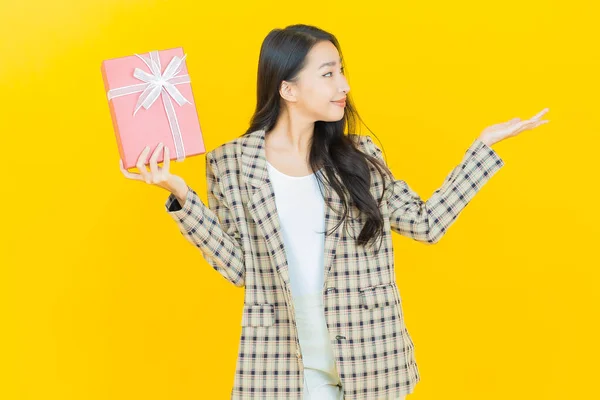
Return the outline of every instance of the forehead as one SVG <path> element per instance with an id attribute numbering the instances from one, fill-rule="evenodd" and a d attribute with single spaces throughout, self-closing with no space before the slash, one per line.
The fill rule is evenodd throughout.
<path id="1" fill-rule="evenodd" d="M 339 53 L 336 47 L 329 41 L 322 41 L 313 46 L 308 54 L 308 65 L 312 68 L 317 68 L 321 67 L 323 63 L 335 62 L 337 66 L 341 61 Z"/>

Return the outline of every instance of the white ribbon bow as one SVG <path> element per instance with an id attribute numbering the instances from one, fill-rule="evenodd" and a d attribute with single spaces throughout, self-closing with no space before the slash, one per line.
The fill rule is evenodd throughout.
<path id="1" fill-rule="evenodd" d="M 125 86 L 108 90 L 108 100 L 118 97 L 141 92 L 133 113 L 134 117 L 141 106 L 148 110 L 161 95 L 174 141 L 177 158 L 177 162 L 185 160 L 185 151 L 180 129 L 171 97 L 181 106 L 187 103 L 193 104 L 182 95 L 175 85 L 190 83 L 190 78 L 188 74 L 176 76 L 181 70 L 183 66 L 183 62 L 187 55 L 182 57 L 174 56 L 162 74 L 161 67 L 158 51 L 149 51 L 149 58 L 136 54 L 148 67 L 151 73 L 146 72 L 136 67 L 132 76 L 146 83 Z"/>

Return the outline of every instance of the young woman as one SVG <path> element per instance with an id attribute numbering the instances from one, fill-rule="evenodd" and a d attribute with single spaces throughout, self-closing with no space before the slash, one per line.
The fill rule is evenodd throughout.
<path id="1" fill-rule="evenodd" d="M 204 205 L 196 192 L 179 177 L 169 173 L 170 148 L 159 143 L 148 160 L 150 146 L 141 153 L 137 165 L 140 175 L 122 169 L 125 176 L 164 188 L 170 192 L 166 207 L 182 234 L 224 278 L 236 286 L 245 287 L 242 326 L 232 399 L 403 399 L 420 380 L 413 343 L 406 326 L 395 276 L 391 231 L 424 243 L 437 243 L 479 189 L 504 165 L 502 159 L 489 147 L 496 142 L 547 122 L 540 120 L 546 109 L 528 121 L 516 119 L 489 127 L 468 148 L 460 164 L 454 168 L 431 198 L 424 202 L 403 180 L 396 180 L 384 162 L 383 153 L 369 135 L 355 134 L 357 114 L 351 100 L 340 47 L 334 35 L 312 26 L 294 25 L 271 31 L 262 44 L 258 68 L 257 105 L 249 128 L 245 134 L 206 153 L 208 206 Z M 165 160 L 161 168 L 156 161 L 162 151 Z"/>

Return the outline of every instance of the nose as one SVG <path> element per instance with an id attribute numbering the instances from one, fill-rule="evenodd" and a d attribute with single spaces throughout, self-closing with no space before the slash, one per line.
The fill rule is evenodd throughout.
<path id="1" fill-rule="evenodd" d="M 350 90 L 350 88 L 348 84 L 346 79 L 344 79 L 344 83 L 341 88 L 341 91 L 345 93 L 346 95 Z"/>

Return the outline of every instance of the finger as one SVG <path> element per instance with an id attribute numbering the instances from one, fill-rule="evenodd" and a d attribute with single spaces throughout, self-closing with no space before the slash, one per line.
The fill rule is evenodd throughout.
<path id="1" fill-rule="evenodd" d="M 150 169 L 153 176 L 156 177 L 158 174 L 158 169 L 157 162 L 158 156 L 160 152 L 162 149 L 163 144 L 162 142 L 157 145 L 157 146 L 152 155 L 150 158 Z"/>
<path id="2" fill-rule="evenodd" d="M 518 133 L 525 130 L 530 130 L 535 128 L 545 123 L 550 122 L 546 120 L 540 121 L 528 120 L 530 121 L 524 121 L 524 124 L 520 126 L 518 130 L 513 133 Z"/>
<path id="3" fill-rule="evenodd" d="M 528 120 L 526 120 L 518 123 L 513 126 L 513 134 L 516 134 L 527 129 L 529 129 L 532 122 Z"/>
<path id="4" fill-rule="evenodd" d="M 168 173 L 169 172 L 170 164 L 170 152 L 168 147 L 166 145 L 164 148 L 163 159 L 164 161 L 163 166 L 163 170 Z"/>
<path id="5" fill-rule="evenodd" d="M 125 177 L 131 179 L 135 180 L 144 181 L 144 179 L 141 175 L 128 172 L 125 175 Z"/>
<path id="6" fill-rule="evenodd" d="M 514 118 L 505 123 L 503 124 L 506 126 L 513 124 L 520 121 L 520 118 Z"/>
<path id="7" fill-rule="evenodd" d="M 135 174 L 130 172 L 124 168 L 122 160 L 120 158 L 119 162 L 121 171 L 126 178 L 137 180 L 142 180 L 141 176 L 139 174 Z"/>
<path id="8" fill-rule="evenodd" d="M 532 120 L 536 120 L 542 117 L 549 109 L 550 108 L 545 108 L 537 114 L 532 118 Z"/>
<path id="9" fill-rule="evenodd" d="M 147 159 L 147 155 L 150 149 L 150 147 L 146 145 L 140 154 L 136 163 L 136 166 L 141 163 L 142 165 L 144 164 L 146 159 Z"/>
<path id="10" fill-rule="evenodd" d="M 146 164 L 147 157 L 150 150 L 150 146 L 146 146 L 142 152 L 141 153 L 137 161 L 136 166 L 140 171 L 140 173 L 146 183 L 150 183 L 151 182 L 151 178 L 149 173 L 145 166 Z"/>

